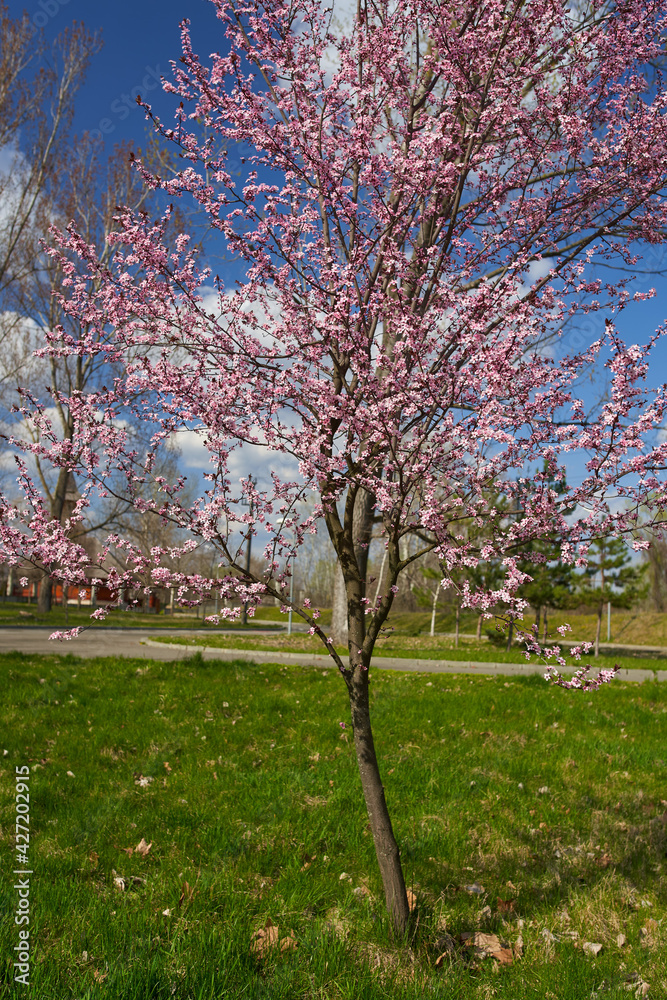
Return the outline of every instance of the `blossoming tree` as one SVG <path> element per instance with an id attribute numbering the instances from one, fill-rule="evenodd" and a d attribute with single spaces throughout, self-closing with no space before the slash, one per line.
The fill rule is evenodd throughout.
<path id="1" fill-rule="evenodd" d="M 610 282 L 596 264 L 620 263 L 631 273 L 643 244 L 665 240 L 667 155 L 666 93 L 659 67 L 667 10 L 663 0 L 585 0 L 570 7 L 557 0 L 359 1 L 348 28 L 333 30 L 330 11 L 314 0 L 215 0 L 224 50 L 204 64 L 192 49 L 187 21 L 182 26 L 183 56 L 165 87 L 179 102 L 173 126 L 151 117 L 160 133 L 179 147 L 186 166 L 174 179 L 161 180 L 139 163 L 146 183 L 173 198 L 192 198 L 247 273 L 231 288 L 216 276 L 217 308 L 211 310 L 210 275 L 184 235 L 169 244 L 167 221 L 120 209 L 112 267 L 70 227 L 50 247 L 67 273 L 67 307 L 90 335 L 73 343 L 59 328 L 48 333 L 47 353 L 101 356 L 111 375 L 101 390 L 58 397 L 74 422 L 71 440 L 61 441 L 48 429 L 48 398 L 25 397 L 25 416 L 40 424 L 39 457 L 76 471 L 86 484 L 73 519 L 123 475 L 122 497 L 218 548 L 224 572 L 215 580 L 170 571 L 164 547 L 143 551 L 129 539 L 110 537 L 106 545 L 127 551 L 126 569 L 111 572 L 113 586 L 175 586 L 184 602 L 216 593 L 253 607 L 267 593 L 288 604 L 290 564 L 304 537 L 319 526 L 327 531 L 344 577 L 350 655 L 338 656 L 307 597 L 295 610 L 329 650 L 347 687 L 360 777 L 390 913 L 399 932 L 409 920 L 405 885 L 373 743 L 368 696 L 373 652 L 408 562 L 434 550 L 443 568 L 443 586 L 486 559 L 502 565 L 503 579 L 492 591 L 461 584 L 461 604 L 490 616 L 499 606 L 510 621 L 526 606 L 517 595 L 535 540 L 558 533 L 564 561 L 583 565 L 592 538 L 631 531 L 640 503 L 665 501 L 660 475 L 667 449 L 654 433 L 665 413 L 665 390 L 645 388 L 649 354 L 659 333 L 640 346 L 623 343 L 616 318 L 633 295 L 632 274 Z M 69 540 L 67 526 L 53 525 L 29 474 L 28 455 L 20 469 L 24 500 L 4 503 L 3 546 L 8 558 L 28 558 L 78 583 L 87 557 Z M 158 492 L 145 489 L 159 454 L 184 428 L 199 435 L 211 458 L 198 503 L 181 503 L 183 482 L 157 477 Z M 594 362 L 607 369 L 609 393 L 595 417 L 587 414 L 577 380 Z M 558 333 L 581 311 L 600 313 L 600 333 L 571 354 Z M 377 600 L 366 576 L 368 546 L 373 529 L 386 545 L 386 574 Z M 273 469 L 263 480 L 231 474 L 239 453 L 268 455 Z M 264 573 L 247 573 L 242 545 L 252 532 L 264 541 Z M 596 685 L 582 671 L 566 682 L 553 666 L 550 675 L 564 685 Z M 490 500 L 500 490 L 520 516 L 510 518 Z M 148 450 L 134 443 L 132 427 L 153 428 Z M 526 633 L 529 654 L 558 655 Z M 568 464 L 582 472 L 559 491 Z M 242 178 L 236 181 L 227 158 L 241 158 Z M 467 533 L 456 527 L 465 520 L 485 530 Z"/>

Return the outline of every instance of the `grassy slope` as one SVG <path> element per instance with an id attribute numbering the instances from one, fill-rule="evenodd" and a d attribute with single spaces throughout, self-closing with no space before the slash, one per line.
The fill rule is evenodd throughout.
<path id="1" fill-rule="evenodd" d="M 2 850 L 11 859 L 14 766 L 30 762 L 34 933 L 33 995 L 43 1000 L 263 998 L 267 1000 L 424 997 L 586 1000 L 604 978 L 617 985 L 605 997 L 628 996 L 619 987 L 622 972 L 639 971 L 657 997 L 667 993 L 665 848 L 667 687 L 618 685 L 591 696 L 549 688 L 540 678 L 510 680 L 382 673 L 374 678 L 373 713 L 386 790 L 408 878 L 418 895 L 419 923 L 409 949 L 396 947 L 389 935 L 351 745 L 338 723 L 348 718 L 343 684 L 334 671 L 201 661 L 174 663 L 14 655 L 0 657 L 0 699 L 7 756 L 0 759 Z M 434 967 L 444 926 L 451 935 L 480 928 L 524 944 L 524 959 L 495 973 L 491 958 L 476 966 L 459 959 Z M 258 962 L 249 951 L 250 936 L 269 919 L 295 937 L 299 948 Z M 0 926 L 3 996 L 23 995 L 8 985 L 15 926 L 6 917 Z M 604 944 L 594 961 L 567 939 L 549 944 L 544 929 Z M 3 914 L 16 905 L 9 878 L 0 889 Z M 154 846 L 145 858 L 123 852 L 144 838 Z M 515 899 L 513 916 L 498 914 L 498 900 Z M 464 891 L 474 881 L 484 887 L 481 896 Z M 129 880 L 126 892 L 114 887 L 115 876 Z M 614 942 L 621 931 L 629 941 L 622 950 Z"/>
<path id="2" fill-rule="evenodd" d="M 511 663 L 523 662 L 525 658 L 520 649 L 515 647 L 509 652 L 487 643 L 477 643 L 472 640 L 461 640 L 457 649 L 451 639 L 424 636 L 414 637 L 396 634 L 378 641 L 375 648 L 375 655 L 411 659 L 435 659 Z M 251 650 L 255 649 L 323 654 L 324 650 L 321 640 L 304 634 L 267 636 L 229 636 L 212 634 L 205 636 L 180 637 L 153 635 L 153 639 L 167 644 L 198 645 L 219 648 Z M 589 662 L 596 668 L 608 668 L 615 664 L 628 669 L 667 669 L 667 659 L 612 655 L 580 661 Z M 343 655 L 348 655 L 346 647 L 338 646 L 337 651 Z"/>
<path id="3" fill-rule="evenodd" d="M 44 626 L 55 628 L 71 627 L 91 624 L 90 618 L 91 608 L 68 607 L 66 616 L 63 606 L 54 606 L 50 613 L 40 614 L 35 604 L 25 604 L 0 602 L 0 627 L 12 627 L 23 626 L 27 627 Z M 179 613 L 172 615 L 145 614 L 129 611 L 114 610 L 100 627 L 123 627 L 185 629 L 212 628 L 194 614 Z M 248 627 L 255 627 L 251 618 Z M 226 628 L 238 627 L 227 623 Z M 213 609 L 207 608 L 207 614 Z M 260 624 L 258 628 L 267 627 Z"/>

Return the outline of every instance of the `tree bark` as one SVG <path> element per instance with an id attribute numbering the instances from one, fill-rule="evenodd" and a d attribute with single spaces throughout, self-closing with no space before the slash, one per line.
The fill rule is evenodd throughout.
<path id="1" fill-rule="evenodd" d="M 67 487 L 71 477 L 72 486 L 74 486 L 74 477 L 65 468 L 61 467 L 51 505 L 51 515 L 54 520 L 61 524 L 66 505 Z M 52 607 L 53 593 L 53 582 L 48 570 L 44 569 L 40 581 L 38 599 L 38 612 L 43 613 L 49 613 Z"/>
<path id="2" fill-rule="evenodd" d="M 461 604 L 457 603 L 456 608 L 455 633 L 455 648 L 458 648 L 459 644 L 460 617 L 460 605 Z"/>
<path id="3" fill-rule="evenodd" d="M 506 647 L 506 651 L 509 652 L 511 651 L 513 634 L 513 620 L 511 620 L 509 624 L 508 634 Z"/>
<path id="4" fill-rule="evenodd" d="M 543 630 L 543 642 L 546 643 L 548 636 L 548 606 L 545 605 L 544 609 Z"/>
<path id="5" fill-rule="evenodd" d="M 483 619 L 483 615 L 480 614 L 478 617 L 477 628 L 477 633 L 476 635 L 477 641 L 481 641 L 481 636 Z"/>
<path id="6" fill-rule="evenodd" d="M 44 571 L 39 581 L 39 585 L 37 606 L 39 613 L 47 613 L 51 611 L 53 590 L 53 582 L 48 572 Z"/>
<path id="7" fill-rule="evenodd" d="M 386 903 L 395 932 L 402 938 L 407 931 L 410 913 L 398 845 L 395 838 L 387 806 L 375 750 L 370 718 L 368 671 L 361 665 L 357 665 L 348 684 L 355 748 L 362 789 L 385 893 Z"/>
<path id="8" fill-rule="evenodd" d="M 341 566 L 337 563 L 334 576 L 334 581 L 332 609 L 331 635 L 335 645 L 346 644 L 348 639 L 348 616 L 346 587 Z"/>

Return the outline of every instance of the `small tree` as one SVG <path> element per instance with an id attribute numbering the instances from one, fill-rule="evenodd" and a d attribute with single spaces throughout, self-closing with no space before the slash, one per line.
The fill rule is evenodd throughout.
<path id="1" fill-rule="evenodd" d="M 645 596 L 648 588 L 645 579 L 645 565 L 632 564 L 625 539 L 608 537 L 595 540 L 591 545 L 592 555 L 589 553 L 579 584 L 578 593 L 583 603 L 596 605 L 597 616 L 594 655 L 599 656 L 602 615 L 605 603 L 612 602 L 618 607 L 628 608 Z"/>
<path id="2" fill-rule="evenodd" d="M 653 434 L 667 408 L 665 394 L 645 387 L 648 345 L 625 345 L 611 320 L 629 297 L 629 277 L 606 284 L 589 269 L 612 258 L 630 268 L 640 242 L 663 243 L 667 231 L 665 89 L 661 76 L 647 82 L 667 31 L 663 2 L 564 5 L 558 0 L 453 4 L 444 16 L 441 2 L 359 4 L 349 29 L 335 36 L 326 10 L 310 0 L 249 0 L 244 6 L 213 0 L 226 37 L 224 51 L 205 66 L 192 50 L 187 23 L 183 24 L 183 57 L 167 87 L 179 100 L 175 125 L 155 122 L 161 134 L 179 146 L 187 166 L 169 181 L 140 164 L 146 183 L 173 198 L 193 198 L 248 273 L 237 289 L 219 287 L 217 313 L 201 300 L 208 273 L 183 235 L 169 241 L 170 212 L 157 221 L 123 208 L 107 241 L 115 250 L 110 261 L 72 228 L 56 237 L 67 288 L 62 308 L 82 325 L 75 342 L 59 327 L 49 335 L 49 355 L 100 359 L 113 377 L 79 393 L 57 395 L 73 418 L 73 436 L 65 443 L 47 428 L 49 398 L 33 399 L 24 414 L 43 426 L 40 442 L 25 449 L 79 474 L 86 486 L 71 518 L 76 521 L 113 475 L 124 476 L 123 498 L 215 546 L 229 572 L 221 579 L 194 576 L 186 583 L 203 600 L 216 593 L 254 606 L 266 593 L 288 604 L 285 572 L 307 532 L 325 528 L 343 575 L 349 656 L 338 656 L 309 598 L 294 609 L 329 650 L 347 690 L 360 778 L 388 908 L 398 933 L 410 919 L 405 884 L 375 749 L 369 699 L 374 649 L 408 565 L 432 551 L 447 575 L 496 563 L 502 578 L 491 589 L 463 581 L 461 603 L 484 614 L 498 608 L 513 621 L 523 613 L 521 559 L 537 539 L 559 536 L 563 562 L 572 563 L 591 538 L 632 531 L 639 503 L 662 492 L 654 471 L 664 467 L 667 449 Z M 85 557 L 56 522 L 22 465 L 23 503 L 3 503 L 0 532 L 8 557 L 41 561 L 76 583 L 85 569 Z M 156 456 L 184 427 L 200 435 L 212 459 L 196 503 L 183 503 L 183 480 L 156 475 Z M 147 588 L 170 585 L 169 552 L 118 538 L 128 556 L 115 581 Z M 605 311 L 607 326 L 577 353 L 546 350 L 543 339 L 581 309 Z M 575 386 L 596 359 L 607 367 L 611 391 L 599 413 L 588 416 Z M 368 590 L 367 555 L 373 523 L 387 550 L 386 580 L 376 601 Z M 587 466 L 580 484 L 560 495 L 548 484 L 566 478 L 562 459 L 583 450 Z M 265 571 L 245 573 L 242 540 L 247 531 L 262 533 Z M 274 459 L 262 482 L 231 471 L 239 452 Z M 508 519 L 488 498 L 499 484 L 521 519 Z M 227 168 L 227 150 L 236 147 L 248 170 L 239 184 Z M 563 685 L 594 687 L 611 674 L 564 681 Z M 138 447 L 131 428 L 139 424 L 151 435 L 147 448 Z M 460 528 L 468 518 L 485 531 L 479 541 Z M 202 142 L 189 123 L 203 122 L 209 136 Z M 300 516 L 302 497 L 313 498 L 312 514 Z M 279 474 L 283 455 L 293 461 L 294 473 Z M 152 478 L 159 489 L 153 500 L 143 487 Z M 628 507 L 612 506 L 620 488 Z"/>

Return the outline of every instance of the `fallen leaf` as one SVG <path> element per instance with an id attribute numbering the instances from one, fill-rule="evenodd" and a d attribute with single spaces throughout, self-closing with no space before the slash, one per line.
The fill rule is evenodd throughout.
<path id="1" fill-rule="evenodd" d="M 272 924 L 269 918 L 264 927 L 255 932 L 251 939 L 251 951 L 259 958 L 263 958 L 273 949 L 277 947 L 282 951 L 292 950 L 297 947 L 297 942 L 291 935 L 287 935 L 280 939 L 279 927 Z"/>
<path id="2" fill-rule="evenodd" d="M 627 941 L 626 937 L 623 933 L 619 933 L 616 939 L 616 943 L 619 948 L 623 947 Z"/>
<path id="3" fill-rule="evenodd" d="M 140 775 L 139 778 L 135 779 L 135 785 L 142 787 L 146 787 L 154 781 L 153 777 Z"/>
<path id="4" fill-rule="evenodd" d="M 597 865 L 602 868 L 607 868 L 612 863 L 613 859 L 608 853 L 605 853 L 595 860 Z"/>
<path id="5" fill-rule="evenodd" d="M 656 936 L 659 930 L 659 923 L 653 918 L 649 918 L 639 931 L 642 938 L 642 943 L 649 948 L 656 944 Z"/>
<path id="6" fill-rule="evenodd" d="M 134 848 L 130 847 L 126 847 L 128 848 L 118 848 L 129 856 L 127 857 L 131 857 L 134 852 Z"/>
<path id="7" fill-rule="evenodd" d="M 169 917 L 171 914 L 171 910 L 172 909 L 168 908 L 162 911 L 162 915 Z"/>
<path id="8" fill-rule="evenodd" d="M 511 948 L 502 948 L 497 951 L 490 954 L 492 958 L 502 965 L 512 965 L 514 956 Z"/>
<path id="9" fill-rule="evenodd" d="M 480 932 L 464 932 L 461 936 L 462 943 L 467 947 L 472 949 L 479 958 L 492 957 L 501 964 L 511 965 L 513 961 L 512 951 L 506 943 L 501 943 L 497 935 Z"/>
<path id="10" fill-rule="evenodd" d="M 499 898 L 497 901 L 497 908 L 499 913 L 515 912 L 515 908 L 516 900 L 514 899 L 507 900 L 503 900 Z"/>
<path id="11" fill-rule="evenodd" d="M 126 887 L 126 880 L 122 877 L 114 877 L 114 886 L 120 891 L 125 891 Z"/>
<path id="12" fill-rule="evenodd" d="M 602 943 L 594 942 L 584 942 L 583 947 L 583 951 L 595 957 L 602 951 L 603 947 Z"/>
<path id="13" fill-rule="evenodd" d="M 140 855 L 145 857 L 148 853 L 152 846 L 152 842 L 148 844 L 143 836 L 141 840 L 135 849 L 136 853 L 140 854 Z"/>
<path id="14" fill-rule="evenodd" d="M 522 957 L 523 953 L 523 940 L 522 935 L 519 935 L 514 944 L 513 949 L 514 954 L 516 958 Z"/>
<path id="15" fill-rule="evenodd" d="M 105 981 L 108 976 L 108 972 L 102 972 L 98 969 L 93 970 L 93 975 L 96 982 L 101 983 Z"/>
<path id="16" fill-rule="evenodd" d="M 487 905 L 482 908 L 477 915 L 477 921 L 480 922 L 492 918 L 492 912 L 491 907 Z"/>
<path id="17" fill-rule="evenodd" d="M 67 776 L 74 778 L 75 777 L 74 773 L 70 770 L 69 770 L 65 773 L 67 773 Z"/>
<path id="18" fill-rule="evenodd" d="M 559 939 L 555 934 L 547 928 L 542 928 L 541 935 L 544 940 L 550 943 L 557 943 Z"/>
<path id="19" fill-rule="evenodd" d="M 94 867 L 96 867 L 99 860 L 99 856 L 96 852 L 92 851 L 91 851 L 89 855 L 89 860 L 93 866 Z"/>
<path id="20" fill-rule="evenodd" d="M 172 772 L 172 768 L 169 763 L 165 761 L 164 763 L 164 767 L 166 770 L 168 774 Z"/>
<path id="21" fill-rule="evenodd" d="M 406 891 L 409 909 L 410 913 L 415 910 L 417 903 L 417 898 L 415 894 L 409 887 Z"/>

